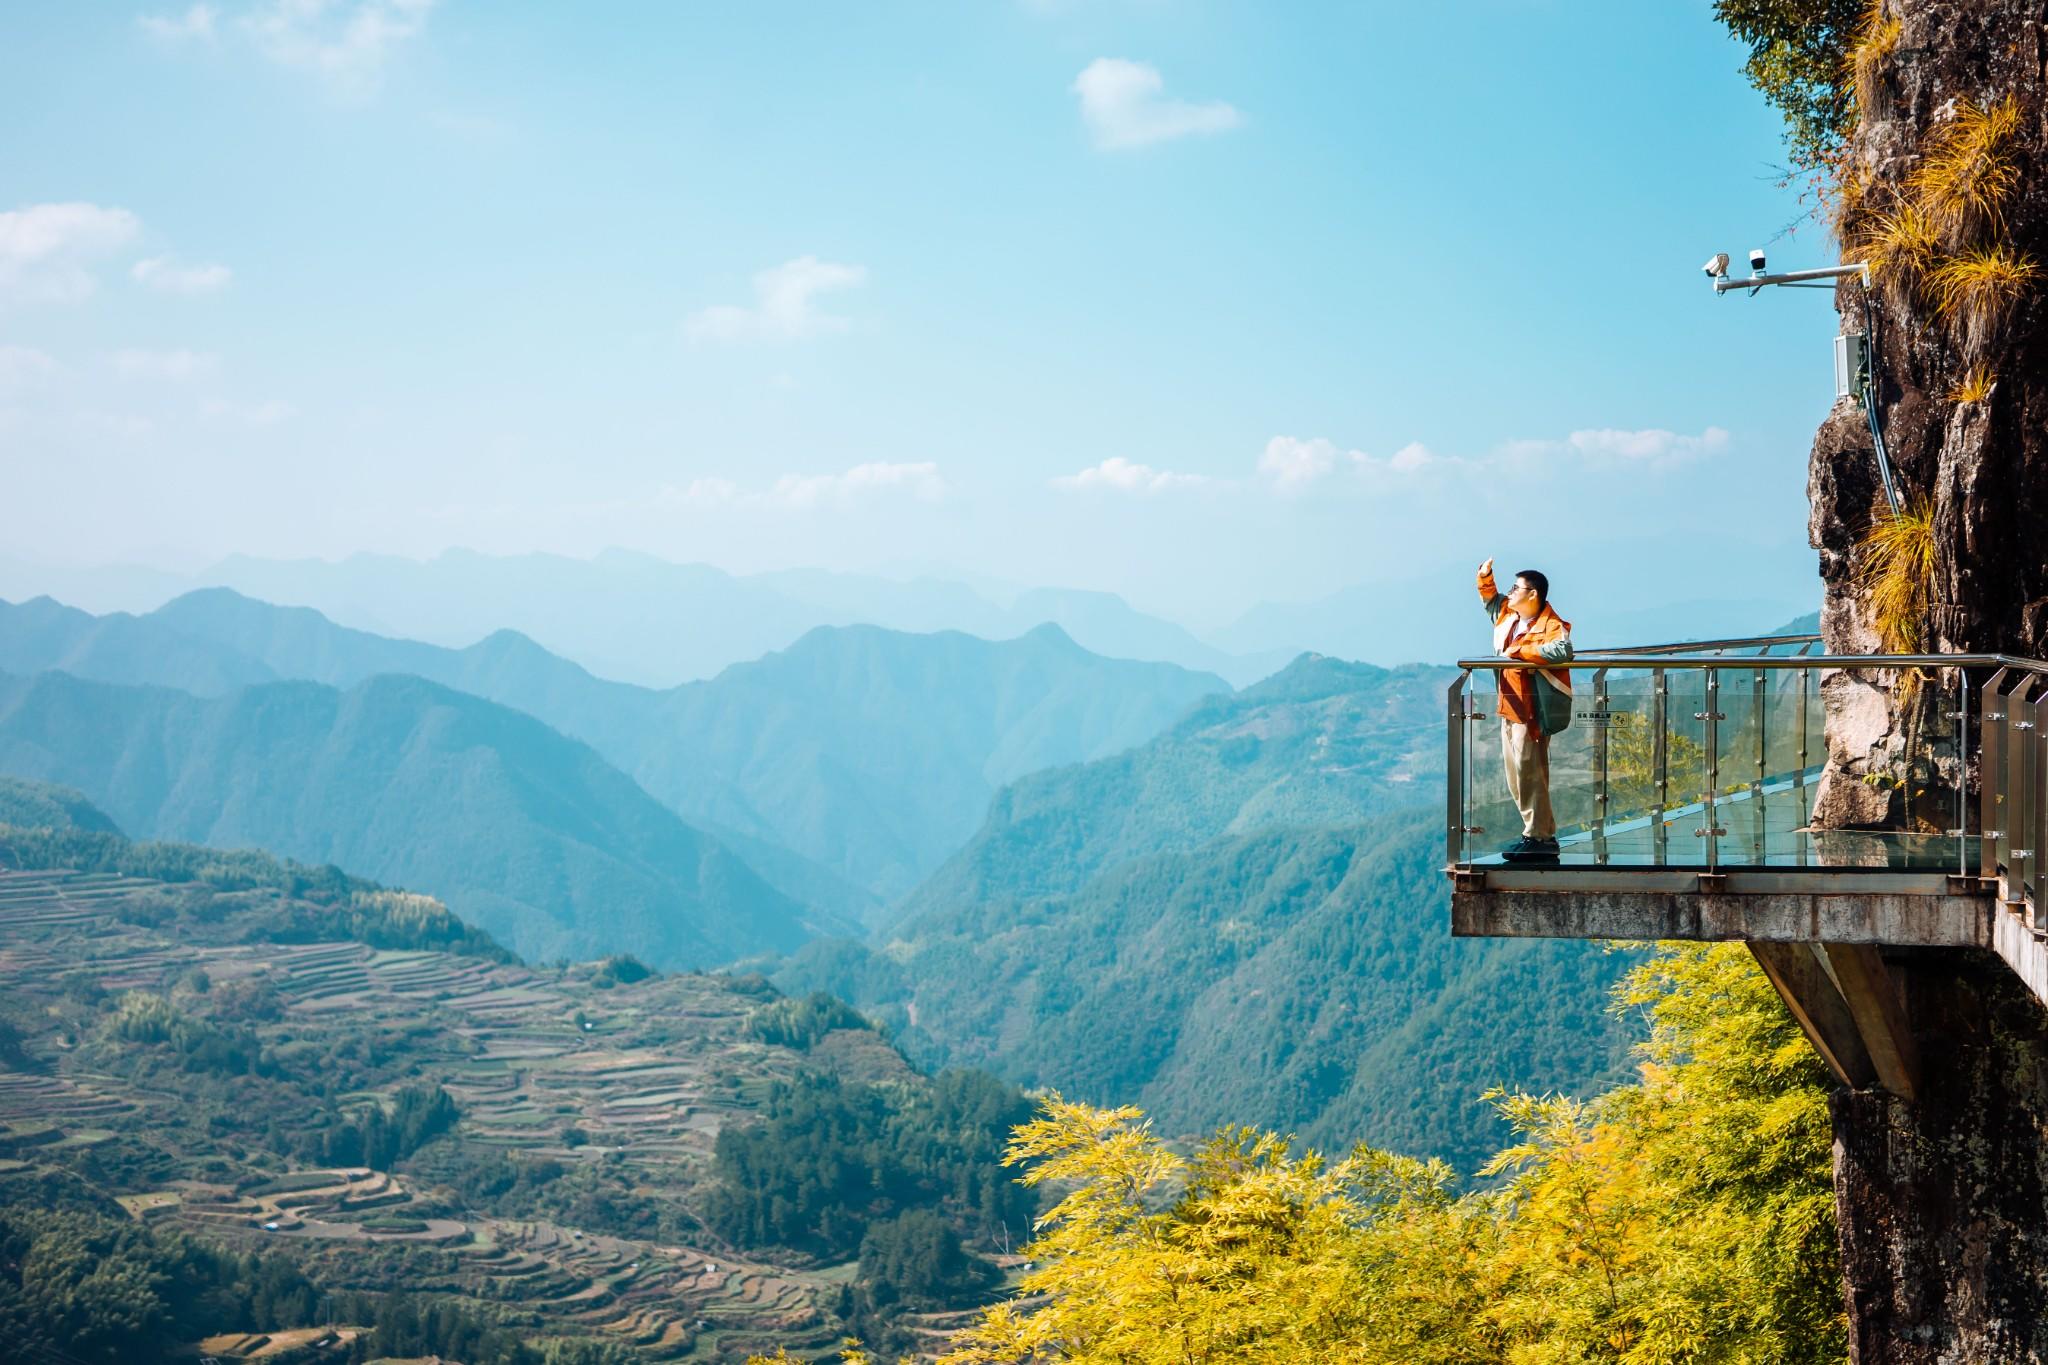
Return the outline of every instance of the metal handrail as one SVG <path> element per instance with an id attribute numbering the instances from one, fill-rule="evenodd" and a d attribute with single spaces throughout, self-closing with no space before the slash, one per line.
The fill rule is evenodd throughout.
<path id="1" fill-rule="evenodd" d="M 1756 750 L 1739 761 L 1755 781 L 1738 784 L 1760 792 L 1769 779 L 1763 723 L 1766 670 L 1800 670 L 1796 745 L 1797 785 L 1804 788 L 1812 767 L 1807 716 L 1815 672 L 1937 670 L 1951 675 L 1958 703 L 1942 714 L 1955 728 L 1925 738 L 1945 748 L 1952 743 L 1958 768 L 1956 826 L 1945 832 L 1957 840 L 1954 873 L 2003 887 L 2008 901 L 2032 906 L 2048 884 L 2042 864 L 2048 864 L 2048 661 L 2000 653 L 1878 654 L 1665 653 L 1666 645 L 1589 651 L 1553 664 L 1493 655 L 1462 660 L 1448 691 L 1447 856 L 1453 871 L 1487 862 L 1472 855 L 1467 836 L 1484 832 L 1465 824 L 1471 812 L 1469 724 L 1479 718 L 1473 675 L 1530 669 L 1590 672 L 1595 713 L 1605 712 L 1611 670 L 1650 674 L 1651 777 L 1655 868 L 1666 866 L 1664 816 L 1677 810 L 1698 808 L 1707 842 L 1699 848 L 1710 874 L 1718 868 L 1719 807 L 1733 802 L 1720 794 L 1718 725 L 1723 674 L 1731 670 L 1751 670 L 1752 715 L 1757 716 Z M 1673 673 L 1703 672 L 1707 700 L 1695 719 L 1702 721 L 1705 790 L 1691 806 L 1669 804 L 1689 797 L 1668 789 L 1666 758 L 1668 677 Z M 1591 741 L 1594 816 L 1587 835 L 1602 867 L 1611 835 L 1608 748 L 1603 733 Z M 1817 636 L 1777 636 L 1740 640 L 1682 643 L 1678 649 L 1755 648 L 1814 643 Z M 1978 843 L 1975 859 L 1967 851 L 1971 839 Z"/>
<path id="2" fill-rule="evenodd" d="M 1578 653 L 1566 661 L 1536 663 L 1500 655 L 1458 660 L 1457 667 L 1467 671 L 1541 670 L 1602 668 L 1657 669 L 1664 668 L 1793 669 L 1939 667 L 2010 668 L 2048 674 L 2048 662 L 1998 653 L 1819 655 L 1645 655 L 1610 650 Z"/>
<path id="3" fill-rule="evenodd" d="M 1698 650 L 1753 647 L 1765 649 L 1781 645 L 1818 643 L 1821 638 L 1818 634 L 1797 634 L 1781 636 L 1682 641 L 1652 645 L 1613 647 L 1598 652 L 1606 654 L 1634 655 L 1657 654 L 1680 650 Z"/>

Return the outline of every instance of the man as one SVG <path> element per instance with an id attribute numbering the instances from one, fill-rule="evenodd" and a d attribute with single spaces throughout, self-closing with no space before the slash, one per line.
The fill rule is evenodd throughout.
<path id="1" fill-rule="evenodd" d="M 1549 791 L 1549 738 L 1570 723 L 1572 701 L 1569 671 L 1561 667 L 1501 670 L 1498 676 L 1503 755 L 1509 790 L 1523 820 L 1523 837 L 1502 852 L 1510 862 L 1556 862 L 1559 853 Z M 1478 568 L 1477 590 L 1494 629 L 1493 640 L 1495 653 L 1541 665 L 1560 665 L 1572 659 L 1571 626 L 1548 605 L 1548 577 L 1536 570 L 1520 570 L 1507 594 L 1497 592 L 1491 557 Z"/>

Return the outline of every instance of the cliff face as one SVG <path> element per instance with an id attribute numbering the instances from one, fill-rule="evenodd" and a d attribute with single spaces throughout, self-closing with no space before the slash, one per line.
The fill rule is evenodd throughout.
<path id="1" fill-rule="evenodd" d="M 2048 264 L 2048 8 L 2039 0 L 1881 0 L 1851 54 L 1860 118 L 1846 146 L 1837 195 L 1844 259 L 1873 261 L 1873 289 L 1848 282 L 1836 294 L 1845 330 L 1872 329 L 1882 423 L 1903 505 L 1931 534 L 1932 580 L 1911 621 L 1886 620 L 1872 607 L 1866 541 L 1887 513 L 1864 413 L 1845 401 L 1819 430 L 1809 463 L 1810 529 L 1825 583 L 1822 630 L 1829 652 L 1866 653 L 1888 647 L 2048 656 L 2048 322 L 2042 267 Z M 1880 1091 L 1838 1093 L 1834 1107 L 1838 1204 L 1854 1359 L 1876 1363 L 2048 1360 L 2048 1011 L 1995 958 L 1950 953 L 1893 961 L 1928 1079 L 1916 1104 Z M 1840 684 L 1829 697 L 1830 774 L 1817 818 L 1824 824 L 1879 824 L 1897 817 L 1858 775 L 1896 751 L 1903 718 L 1882 691 Z"/>
<path id="2" fill-rule="evenodd" d="M 2043 1029 L 2043 1007 L 2004 962 L 1989 953 L 1939 951 L 1891 961 L 1924 1063 L 1918 1103 L 1909 1104 L 1880 1089 L 1838 1091 L 1832 1096 L 1837 1211 L 1853 1361 L 1893 1365 L 1963 1365 L 2048 1359 L 2048 1144 L 2041 1140 L 2048 1114 L 2048 1038 Z"/>
<path id="3" fill-rule="evenodd" d="M 1927 643 L 1941 651 L 1988 650 L 2048 657 L 2048 560 L 2041 531 L 2048 508 L 2048 340 L 2042 286 L 2048 248 L 2048 7 L 2039 0 L 1885 0 L 1875 13 L 1895 28 L 1868 35 L 1854 54 L 1861 116 L 1846 148 L 1838 201 L 1844 260 L 1873 260 L 1875 288 L 1845 282 L 1836 295 L 1845 328 L 1860 331 L 1870 306 L 1884 432 L 1902 499 L 1932 512 L 1935 572 Z M 1826 588 L 1822 630 L 1831 652 L 1858 652 L 1877 642 L 1858 584 L 1859 545 L 1884 503 L 1868 430 L 1857 406 L 1844 402 L 1819 430 L 1810 461 L 1811 532 Z"/>

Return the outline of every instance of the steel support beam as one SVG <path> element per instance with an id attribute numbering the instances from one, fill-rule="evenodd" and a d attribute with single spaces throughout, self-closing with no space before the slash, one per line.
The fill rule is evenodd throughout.
<path id="1" fill-rule="evenodd" d="M 1818 945 L 1818 953 L 1834 978 L 1882 1086 L 1909 1103 L 1916 1098 L 1919 1076 L 1919 1059 L 1898 987 L 1877 948 L 1869 944 L 1825 943 Z"/>
<path id="2" fill-rule="evenodd" d="M 1817 955 L 1815 946 L 1807 943 L 1754 942 L 1747 945 L 1801 1029 L 1839 1081 L 1854 1088 L 1864 1088 L 1876 1082 L 1878 1074 L 1843 995 Z"/>

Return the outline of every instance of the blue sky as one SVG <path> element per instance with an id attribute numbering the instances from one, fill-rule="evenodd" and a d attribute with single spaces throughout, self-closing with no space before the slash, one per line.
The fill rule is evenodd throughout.
<path id="1" fill-rule="evenodd" d="M 948 566 L 1023 582 L 1107 588 L 1197 622 L 1346 585 L 1619 540 L 1670 544 L 1669 562 L 1630 579 L 1699 578 L 1697 552 L 1731 590 L 1812 583 L 1803 494 L 1806 446 L 1831 394 L 1825 295 L 1711 298 L 1699 261 L 1769 242 L 1775 264 L 1823 264 L 1833 248 L 1776 179 L 1780 132 L 1703 3 L 1518 0 L 1331 6 L 1056 0 L 849 5 L 323 0 L 13 3 L 0 17 L 0 421 L 0 535 L 16 556 L 73 563 L 476 549 L 587 554 L 612 544 L 734 568 Z"/>

